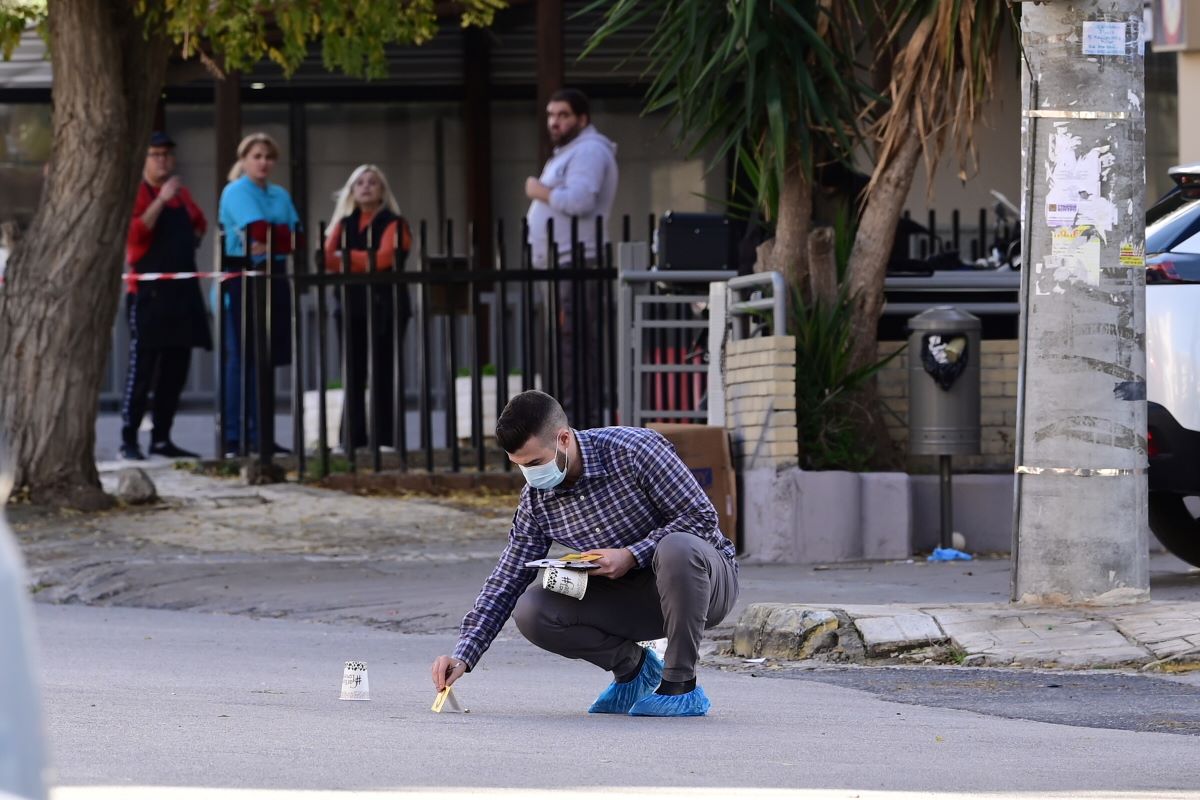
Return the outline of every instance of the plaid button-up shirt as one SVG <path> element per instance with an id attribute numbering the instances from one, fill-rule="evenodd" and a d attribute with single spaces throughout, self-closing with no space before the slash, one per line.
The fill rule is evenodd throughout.
<path id="1" fill-rule="evenodd" d="M 635 557 L 638 569 L 649 567 L 658 541 L 671 532 L 689 533 L 707 541 L 736 566 L 734 544 L 719 531 L 716 510 L 686 465 L 679 459 L 672 444 L 656 431 L 640 428 L 612 427 L 574 432 L 584 469 L 574 486 L 541 491 L 526 486 L 520 498 L 506 548 L 462 624 L 454 656 L 473 668 L 509 617 L 520 595 L 539 573 L 524 563 L 546 557 L 553 541 L 577 551 L 627 547 Z"/>

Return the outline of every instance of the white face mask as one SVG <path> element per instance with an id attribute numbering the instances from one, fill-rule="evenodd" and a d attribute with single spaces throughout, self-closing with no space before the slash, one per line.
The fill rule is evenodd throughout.
<path id="1" fill-rule="evenodd" d="M 556 441 L 555 457 L 546 463 L 534 466 L 519 466 L 527 482 L 531 488 L 542 490 L 553 489 L 562 483 L 566 476 L 568 457 L 564 450 L 564 466 L 561 470 L 556 463 L 560 449 Z"/>

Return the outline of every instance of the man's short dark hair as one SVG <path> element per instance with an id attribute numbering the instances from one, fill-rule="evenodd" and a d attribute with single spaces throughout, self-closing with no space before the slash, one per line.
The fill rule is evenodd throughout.
<path id="1" fill-rule="evenodd" d="M 537 390 L 530 390 L 515 395 L 507 404 L 496 423 L 495 433 L 498 444 L 508 453 L 514 453 L 520 450 L 534 436 L 548 443 L 556 431 L 568 425 L 567 417 L 560 403 L 553 396 Z"/>
<path id="2" fill-rule="evenodd" d="M 590 121 L 590 102 L 587 96 L 580 90 L 569 88 L 565 88 L 556 91 L 550 97 L 549 102 L 566 102 L 576 116 L 588 116 Z"/>
<path id="3" fill-rule="evenodd" d="M 176 144 L 166 132 L 162 131 L 153 131 L 150 137 L 148 147 L 165 148 L 175 148 Z"/>

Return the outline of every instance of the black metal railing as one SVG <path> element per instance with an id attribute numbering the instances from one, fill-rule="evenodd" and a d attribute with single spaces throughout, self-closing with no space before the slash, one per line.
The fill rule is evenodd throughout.
<path id="1" fill-rule="evenodd" d="M 217 305 L 218 350 L 216 420 L 218 455 L 226 452 L 226 443 L 237 441 L 236 456 L 254 455 L 264 465 L 274 461 L 274 345 L 279 344 L 278 285 L 287 287 L 287 333 L 292 353 L 291 406 L 296 466 L 302 477 L 309 469 L 305 428 L 305 385 L 316 377 L 316 472 L 330 474 L 333 448 L 328 436 L 330 375 L 326 365 L 331 291 L 336 299 L 335 328 L 340 337 L 342 404 L 340 437 L 346 470 L 355 471 L 363 449 L 372 469 L 417 467 L 485 470 L 492 463 L 500 466 L 484 428 L 499 415 L 513 391 L 540 388 L 560 398 L 574 427 L 583 428 L 617 423 L 616 275 L 612 242 L 605 240 L 603 222 L 597 219 L 594 248 L 581 240 L 577 220 L 570 226 L 570 246 L 560 255 L 552 220 L 547 227 L 547 268 L 534 268 L 529 233 L 524 223 L 515 248 L 503 223 L 495 225 L 495 267 L 481 268 L 472 225 L 462 238 L 451 221 L 437 231 L 441 252 L 430 252 L 429 226 L 421 221 L 413 246 L 417 269 L 404 270 L 400 247 L 392 269 L 379 268 L 377 243 L 367 248 L 367 270 L 354 272 L 350 250 L 343 246 L 328 270 L 320 243 L 312 270 L 294 252 L 222 257 L 223 280 Z M 227 404 L 226 360 L 235 355 L 241 369 L 238 394 Z M 415 409 L 405 379 L 409 353 L 419 360 Z M 459 393 L 465 387 L 469 432 L 460 438 Z M 314 377 L 300 354 L 305 339 L 315 341 Z M 386 366 L 376 351 L 386 341 L 392 351 Z M 361 447 L 354 437 L 365 422 L 367 440 Z M 358 391 L 363 391 L 365 420 L 359 420 Z M 236 408 L 238 423 L 235 437 L 228 411 Z M 256 430 L 250 430 L 249 408 L 255 408 Z M 315 315 L 302 313 L 305 303 L 315 303 Z M 415 413 L 415 439 L 408 430 L 411 414 Z M 631 232 L 628 218 L 622 224 L 623 239 Z M 356 361 L 365 363 L 365 375 L 356 374 Z M 365 359 L 354 358 L 358 349 L 366 350 Z M 365 322 L 351 316 L 365 311 Z M 377 391 L 386 380 L 390 392 Z M 227 344 L 227 331 L 238 337 Z"/>

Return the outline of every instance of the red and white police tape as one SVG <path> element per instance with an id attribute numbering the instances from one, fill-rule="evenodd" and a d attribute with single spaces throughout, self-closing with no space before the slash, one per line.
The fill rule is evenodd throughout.
<path id="1" fill-rule="evenodd" d="M 161 272 L 139 273 L 129 272 L 123 273 L 122 278 L 127 285 L 129 291 L 136 291 L 136 284 L 142 282 L 179 280 L 190 279 L 206 279 L 224 281 L 242 277 L 255 277 L 267 275 L 267 271 L 257 270 L 246 270 L 244 271 L 216 272 Z"/>

